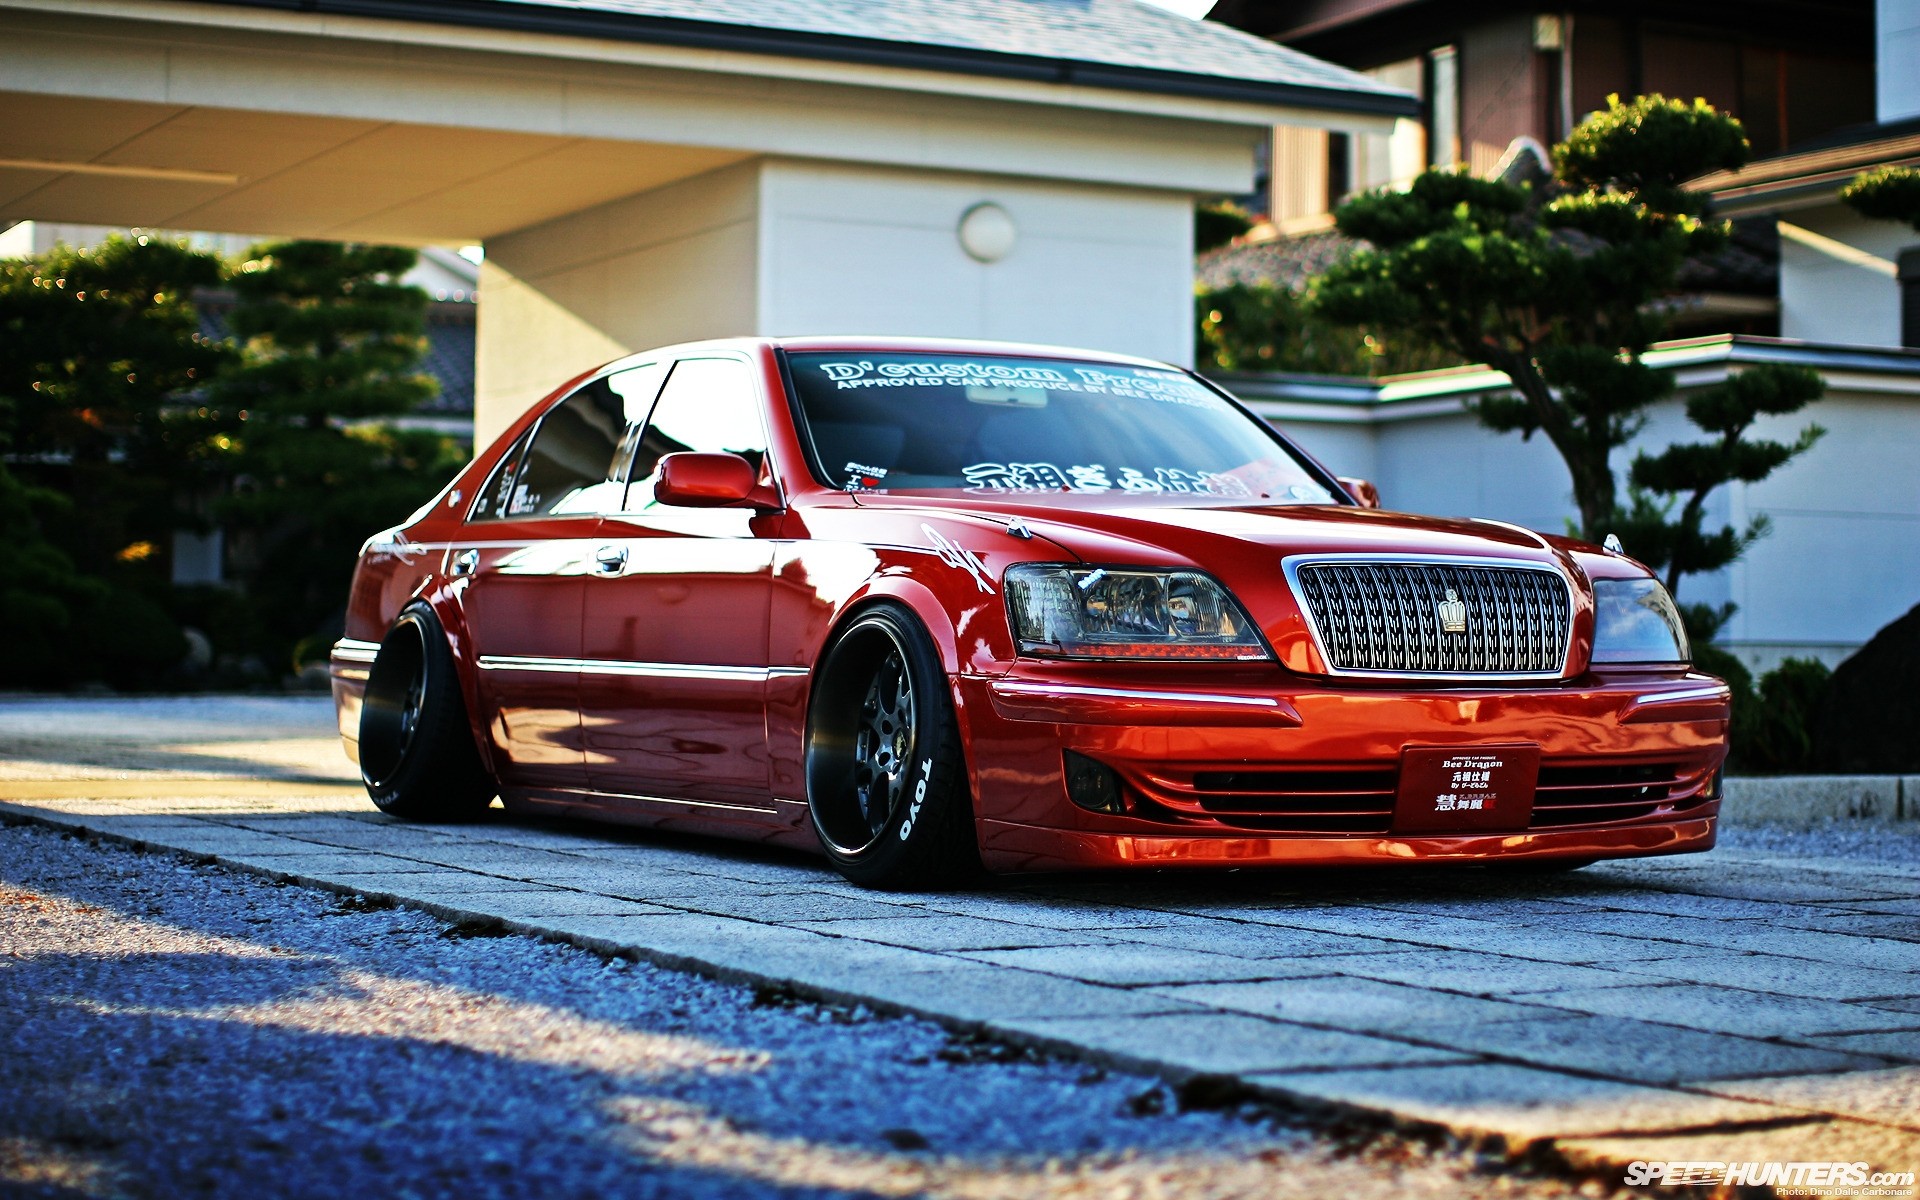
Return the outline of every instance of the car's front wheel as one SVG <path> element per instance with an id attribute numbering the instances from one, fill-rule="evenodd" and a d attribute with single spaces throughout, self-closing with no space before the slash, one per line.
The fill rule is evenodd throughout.
<path id="1" fill-rule="evenodd" d="M 938 654 L 916 618 L 903 606 L 887 602 L 866 610 L 835 638 L 821 660 L 808 715 L 806 765 L 809 806 L 816 831 L 836 867 L 853 882 L 870 887 L 900 889 L 946 886 L 975 874 L 979 868 L 968 785 L 956 722 Z"/>
<path id="2" fill-rule="evenodd" d="M 369 673 L 360 724 L 359 753 L 363 779 L 372 800 L 384 812 L 414 820 L 455 821 L 472 819 L 489 806 L 496 787 L 479 758 L 446 637 L 430 606 L 417 602 L 401 612 L 382 642 Z"/>

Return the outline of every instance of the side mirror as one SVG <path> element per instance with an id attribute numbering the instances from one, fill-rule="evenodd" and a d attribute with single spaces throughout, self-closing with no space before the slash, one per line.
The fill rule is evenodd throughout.
<path id="1" fill-rule="evenodd" d="M 755 468 L 739 455 L 728 453 L 682 452 L 665 455 L 659 462 L 655 498 L 660 504 L 684 507 L 719 507 L 744 503 L 755 494 L 757 480 Z"/>
<path id="2" fill-rule="evenodd" d="M 1378 489 L 1372 482 L 1362 478 L 1352 477 L 1338 477 L 1338 481 L 1351 498 L 1361 507 L 1377 509 L 1381 507 L 1381 499 Z"/>

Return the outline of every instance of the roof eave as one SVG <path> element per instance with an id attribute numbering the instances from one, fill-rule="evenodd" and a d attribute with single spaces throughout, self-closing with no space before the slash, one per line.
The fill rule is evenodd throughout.
<path id="1" fill-rule="evenodd" d="M 1716 212 L 1726 216 L 1740 216 L 1805 207 L 1835 201 L 1840 190 L 1865 170 L 1887 165 L 1920 166 L 1920 139 L 1909 137 L 1860 143 L 1842 152 L 1830 149 L 1784 155 L 1754 163 L 1738 171 L 1721 172 L 1697 178 L 1687 186 L 1711 196 Z"/>
<path id="2" fill-rule="evenodd" d="M 223 5 L 325 15 L 399 20 L 506 31 L 630 41 L 692 49 L 777 56 L 949 73 L 1376 117 L 1413 117 L 1419 114 L 1419 101 L 1407 93 L 1362 91 L 1245 79 L 1000 52 L 631 14 L 483 0 L 213 0 Z"/>
<path id="3" fill-rule="evenodd" d="M 1476 365 L 1329 386 L 1329 380 L 1269 375 L 1228 376 L 1221 379 L 1257 412 L 1272 419 L 1316 422 L 1373 424 L 1464 412 L 1471 397 L 1510 390 L 1513 384 L 1502 372 Z M 1649 366 L 1673 371 L 1684 388 L 1710 384 L 1743 367 L 1765 364 L 1808 366 L 1820 371 L 1831 383 L 1891 395 L 1920 396 L 1920 351 L 1893 347 L 1827 344 L 1747 335 L 1720 334 L 1658 343 L 1642 357 Z"/>

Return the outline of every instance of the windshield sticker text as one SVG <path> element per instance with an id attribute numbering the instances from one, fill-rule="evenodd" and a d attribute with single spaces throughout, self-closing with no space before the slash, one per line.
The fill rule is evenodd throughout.
<path id="1" fill-rule="evenodd" d="M 1201 385 L 1182 373 L 1147 369 L 1037 366 L 965 361 L 936 361 L 874 362 L 873 361 L 822 362 L 816 365 L 838 389 L 889 388 L 990 384 L 998 388 L 1022 388 L 1153 400 L 1193 407 L 1217 407 L 1221 402 Z"/>
<path id="2" fill-rule="evenodd" d="M 849 461 L 842 470 L 847 478 L 845 490 L 852 492 L 872 490 L 880 486 L 889 472 L 887 468 L 880 467 Z"/>
<path id="3" fill-rule="evenodd" d="M 1145 494 L 1192 494 L 1242 498 L 1253 495 L 1246 483 L 1232 475 L 1164 467 L 1153 468 L 1150 474 L 1136 468 L 1122 468 L 1112 471 L 1099 463 L 1061 467 L 1051 463 L 988 463 L 972 464 L 961 469 L 971 493 L 1121 492 Z"/>

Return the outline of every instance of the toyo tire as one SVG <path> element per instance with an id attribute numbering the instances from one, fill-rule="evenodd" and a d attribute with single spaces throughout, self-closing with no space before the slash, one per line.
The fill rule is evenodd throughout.
<path id="1" fill-rule="evenodd" d="M 372 800 L 382 811 L 410 820 L 444 822 L 471 820 L 487 809 L 497 789 L 478 755 L 453 660 L 443 629 L 429 606 L 417 602 L 401 612 L 385 637 L 370 669 L 360 721 L 359 748 L 363 781 Z"/>
<path id="2" fill-rule="evenodd" d="M 809 708 L 806 735 L 806 793 L 814 827 L 832 863 L 854 884 L 881 889 L 924 889 L 954 885 L 974 876 L 980 869 L 969 786 L 946 675 L 934 646 L 910 609 L 886 601 L 862 612 L 834 639 L 821 660 Z"/>

